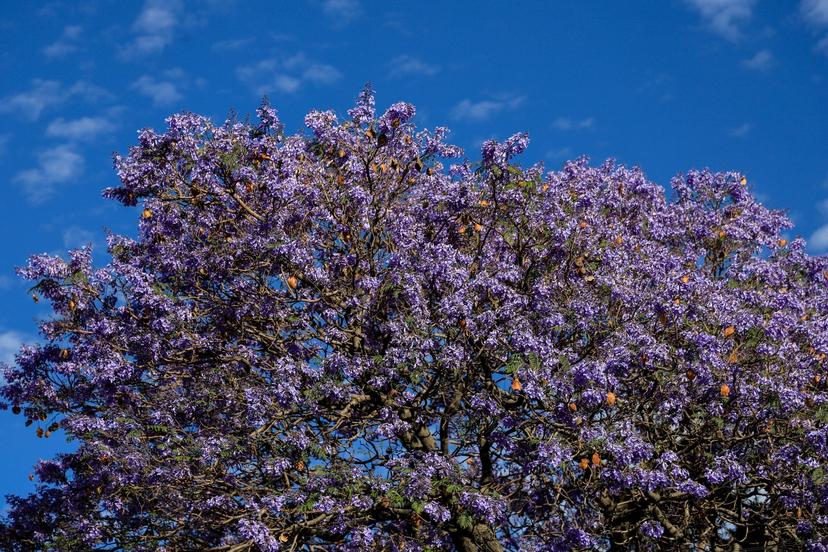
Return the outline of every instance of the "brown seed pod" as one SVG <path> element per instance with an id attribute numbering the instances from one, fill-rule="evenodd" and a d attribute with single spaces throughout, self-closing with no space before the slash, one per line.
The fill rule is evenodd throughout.
<path id="1" fill-rule="evenodd" d="M 615 393 L 611 391 L 609 391 L 606 395 L 606 399 L 607 405 L 611 407 L 615 405 L 617 401 L 617 397 Z"/>
<path id="2" fill-rule="evenodd" d="M 601 462 L 601 460 L 600 455 L 596 452 L 591 456 L 591 461 L 594 466 L 600 466 Z"/>

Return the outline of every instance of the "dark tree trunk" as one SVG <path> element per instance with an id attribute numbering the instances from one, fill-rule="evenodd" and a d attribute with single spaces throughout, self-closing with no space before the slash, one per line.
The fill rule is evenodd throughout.
<path id="1" fill-rule="evenodd" d="M 493 530 L 488 526 L 484 524 L 477 524 L 470 530 L 459 530 L 452 533 L 452 538 L 455 548 L 459 552 L 504 552 L 503 547 L 498 540 Z"/>

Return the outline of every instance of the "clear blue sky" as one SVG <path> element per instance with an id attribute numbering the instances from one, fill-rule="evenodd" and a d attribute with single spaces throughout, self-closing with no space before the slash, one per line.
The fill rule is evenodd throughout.
<path id="1" fill-rule="evenodd" d="M 34 252 L 56 252 L 92 241 L 98 263 L 105 263 L 104 228 L 128 234 L 135 225 L 138 213 L 101 199 L 100 190 L 116 183 L 110 152 L 125 152 L 143 127 L 163 128 L 166 115 L 186 109 L 222 121 L 229 110 L 252 114 L 264 94 L 268 95 L 291 132 L 300 130 L 304 114 L 311 108 L 332 108 L 343 114 L 367 80 L 375 84 L 379 109 L 402 99 L 416 104 L 420 125 L 452 127 L 452 138 L 474 158 L 482 141 L 528 130 L 532 141 L 521 163 L 544 162 L 551 168 L 584 153 L 597 164 L 609 157 L 643 168 L 654 181 L 664 185 L 678 172 L 704 167 L 747 172 L 754 191 L 768 206 L 787 209 L 797 225 L 792 234 L 809 238 L 813 253 L 828 251 L 828 0 L 505 1 L 397 2 L 359 0 L 65 1 L 51 2 L 4 2 L 0 15 L 0 173 L 3 196 L 0 224 L 0 359 L 11 360 L 20 342 L 36 340 L 35 319 L 49 315 L 44 305 L 34 305 L 12 270 Z M 31 464 L 65 446 L 59 434 L 41 441 L 12 414 L 0 411 L 0 438 L 7 448 L 0 458 L 0 494 L 26 492 Z"/>

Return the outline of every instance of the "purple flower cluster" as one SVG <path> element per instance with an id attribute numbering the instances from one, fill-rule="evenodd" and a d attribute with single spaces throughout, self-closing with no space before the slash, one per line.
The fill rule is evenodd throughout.
<path id="1" fill-rule="evenodd" d="M 171 116 L 166 132 L 141 131 L 137 145 L 114 159 L 120 185 L 103 193 L 127 206 L 137 206 L 137 237 L 108 236 L 109 263 L 98 269 L 86 247 L 64 259 L 38 254 L 19 270 L 35 299 L 49 301 L 55 316 L 41 322 L 42 344 L 23 348 L 6 370 L 0 406 L 21 415 L 38 438 L 66 435 L 77 447 L 34 468 L 36 490 L 28 497 L 11 497 L 0 531 L 2 549 L 259 550 L 555 550 L 666 547 L 745 545 L 822 551 L 828 541 L 828 258 L 809 256 L 784 214 L 761 206 L 742 173 L 693 171 L 675 178 L 668 193 L 636 168 L 578 159 L 555 171 L 514 164 L 529 142 L 525 134 L 483 143 L 480 164 L 465 160 L 461 149 L 446 142 L 448 129 L 417 130 L 412 105 L 398 102 L 378 116 L 369 86 L 343 120 L 331 111 L 313 111 L 304 119 L 311 133 L 287 136 L 274 108 L 264 103 L 256 125 L 230 120 L 221 126 L 192 113 Z"/>

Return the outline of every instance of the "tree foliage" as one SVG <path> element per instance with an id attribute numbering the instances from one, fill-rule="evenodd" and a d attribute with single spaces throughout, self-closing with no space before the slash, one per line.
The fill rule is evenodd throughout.
<path id="1" fill-rule="evenodd" d="M 50 300 L 55 316 L 41 324 L 44 344 L 24 348 L 7 372 L 2 397 L 41 437 L 58 430 L 74 441 L 74 449 L 36 466 L 36 493 L 12 498 L 1 536 L 11 550 L 452 550 L 475 552 L 696 547 L 708 551 L 733 545 L 826 550 L 828 530 L 826 359 L 828 348 L 828 259 L 806 255 L 804 242 L 781 237 L 790 221 L 754 200 L 742 174 L 693 171 L 673 179 L 670 195 L 635 168 L 575 160 L 556 173 L 512 163 L 529 142 L 525 134 L 483 144 L 480 163 L 472 164 L 445 140 L 447 130 L 417 131 L 413 106 L 399 102 L 377 117 L 368 87 L 343 123 L 331 112 L 311 112 L 304 120 L 313 134 L 286 136 L 273 108 L 263 103 L 256 124 L 229 120 L 222 127 L 194 114 L 174 115 L 163 135 L 145 129 L 127 157 L 115 156 L 120 185 L 104 194 L 139 210 L 138 237 L 108 236 L 109 265 L 94 268 L 89 247 L 71 252 L 69 260 L 35 255 L 19 273 L 35 283 L 32 294 Z"/>

